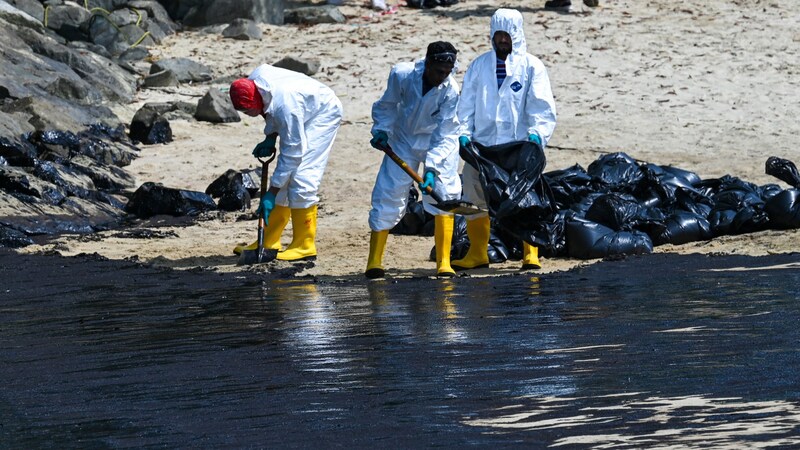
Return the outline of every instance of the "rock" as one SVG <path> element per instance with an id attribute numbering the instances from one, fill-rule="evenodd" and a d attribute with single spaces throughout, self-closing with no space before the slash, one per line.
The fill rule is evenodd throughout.
<path id="1" fill-rule="evenodd" d="M 122 8 L 113 11 L 107 18 L 116 25 L 121 28 L 128 25 L 138 25 L 145 22 L 148 17 L 148 13 L 145 11 L 139 11 L 138 9 Z"/>
<path id="2" fill-rule="evenodd" d="M 23 233 L 12 228 L 4 226 L 0 224 L 0 247 L 13 248 L 19 248 L 34 244 L 33 240 Z"/>
<path id="3" fill-rule="evenodd" d="M 35 147 L 26 140 L 22 140 L 17 138 L 9 138 L 0 136 L 0 157 L 4 158 L 8 164 L 13 166 L 32 167 L 38 154 Z"/>
<path id="4" fill-rule="evenodd" d="M 36 147 L 37 153 L 37 158 L 42 160 L 62 162 L 70 158 L 72 153 L 77 150 L 79 142 L 78 136 L 71 132 L 67 131 L 54 130 L 40 131 L 37 130 L 29 135 L 28 141 Z"/>
<path id="5" fill-rule="evenodd" d="M 38 130 L 81 130 L 92 124 L 99 123 L 105 123 L 111 126 L 119 125 L 119 120 L 109 108 L 102 106 L 81 106 L 48 94 L 36 97 L 26 97 L 4 105 L 3 110 L 8 113 L 23 113 L 29 116 L 28 122 Z"/>
<path id="6" fill-rule="evenodd" d="M 216 205 L 211 197 L 207 194 L 195 191 L 180 190 L 166 187 L 159 183 L 148 182 L 141 185 L 134 193 L 124 209 L 140 218 L 147 218 L 157 215 L 183 216 L 187 215 L 194 216 L 203 212 L 217 210 Z"/>
<path id="7" fill-rule="evenodd" d="M 105 47 L 99 45 L 92 42 L 82 41 L 72 41 L 65 44 L 70 48 L 74 49 L 80 53 L 91 52 L 95 53 L 111 60 L 112 56 Z"/>
<path id="8" fill-rule="evenodd" d="M 49 7 L 45 16 L 45 26 L 54 31 L 61 36 L 70 41 L 77 40 L 86 40 L 88 37 L 87 33 L 81 29 L 81 25 L 90 19 L 92 15 L 87 9 L 72 3 L 64 3 L 66 4 Z"/>
<path id="9" fill-rule="evenodd" d="M 318 72 L 320 65 L 319 61 L 297 58 L 290 56 L 286 56 L 279 61 L 273 64 L 273 66 L 282 68 L 305 74 L 306 75 L 311 76 Z"/>
<path id="10" fill-rule="evenodd" d="M 76 79 L 68 77 L 59 76 L 58 78 L 46 86 L 46 91 L 55 96 L 63 99 L 86 105 L 97 104 L 102 102 L 102 95 L 97 91 L 92 89 L 86 82 L 81 79 Z"/>
<path id="11" fill-rule="evenodd" d="M 118 167 L 100 164 L 96 161 L 89 157 L 84 155 L 77 155 L 69 160 L 68 166 L 91 179 L 97 189 L 116 191 L 123 191 L 134 187 L 135 183 L 134 177 Z"/>
<path id="12" fill-rule="evenodd" d="M 223 93 L 218 89 L 212 87 L 198 103 L 197 110 L 195 114 L 195 120 L 217 123 L 239 122 L 241 120 L 238 113 L 234 108 L 229 96 Z"/>
<path id="13" fill-rule="evenodd" d="M 7 113 L 1 110 L 0 111 L 0 137 L 4 136 L 9 137 L 19 136 L 36 130 L 27 120 L 31 117 L 27 114 L 23 113 Z"/>
<path id="14" fill-rule="evenodd" d="M 178 77 L 172 70 L 166 69 L 161 71 L 153 73 L 152 72 L 144 78 L 143 86 L 146 88 L 161 87 L 174 87 L 179 85 Z"/>
<path id="15" fill-rule="evenodd" d="M 207 0 L 203 1 L 196 1 L 186 12 L 182 23 L 187 26 L 196 27 L 222 23 L 229 23 L 238 18 L 249 19 L 259 22 L 279 25 L 284 23 L 284 14 L 285 0 Z"/>
<path id="16" fill-rule="evenodd" d="M 36 197 L 40 197 L 39 191 L 32 187 L 27 174 L 24 170 L 14 167 L 0 167 L 0 189 L 8 193 L 19 193 Z"/>
<path id="17" fill-rule="evenodd" d="M 229 211 L 242 211 L 250 208 L 251 204 L 251 198 L 250 194 L 244 185 L 243 175 L 235 170 L 230 169 L 210 184 L 206 189 L 205 193 L 210 195 L 214 198 L 219 198 L 217 205 L 220 210 Z"/>
<path id="18" fill-rule="evenodd" d="M 212 70 L 208 67 L 187 58 L 167 58 L 153 63 L 150 69 L 151 74 L 166 70 L 170 70 L 175 73 L 179 82 L 202 82 L 212 80 Z"/>
<path id="19" fill-rule="evenodd" d="M 98 200 L 73 197 L 65 197 L 57 204 L 53 204 L 35 200 L 31 201 L 11 195 L 0 198 L 0 225 L 19 231 L 29 236 L 47 234 L 55 234 L 68 232 L 77 233 L 88 233 L 110 228 L 118 225 L 124 216 L 123 211 Z"/>
<path id="20" fill-rule="evenodd" d="M 165 38 L 172 33 L 165 26 L 153 21 L 148 21 L 142 24 L 142 28 L 147 32 L 149 36 L 154 42 L 158 44 L 162 43 Z"/>
<path id="21" fill-rule="evenodd" d="M 120 31 L 125 43 L 132 47 L 139 46 L 151 46 L 155 44 L 155 40 L 149 35 L 151 34 L 139 26 L 134 24 L 131 24 L 120 27 Z M 126 47 L 123 51 L 128 49 Z M 121 54 L 122 52 L 116 53 Z"/>
<path id="22" fill-rule="evenodd" d="M 316 6 L 304 7 L 287 10 L 284 17 L 284 22 L 294 24 L 313 24 L 336 23 L 345 23 L 346 19 L 339 9 L 334 5 L 324 5 L 322 6 Z"/>
<path id="23" fill-rule="evenodd" d="M 12 6 L 27 14 L 38 21 L 43 23 L 44 19 L 44 7 L 40 1 L 36 0 L 12 0 L 7 2 Z"/>
<path id="24" fill-rule="evenodd" d="M 43 32 L 45 28 L 41 20 L 25 11 L 14 7 L 4 1 L 0 1 L 0 19 L 10 24 L 21 27 L 27 27 L 39 32 Z M 42 9 L 42 20 L 43 18 L 43 7 Z"/>
<path id="25" fill-rule="evenodd" d="M 130 131 L 129 135 L 132 140 L 147 144 L 166 143 L 172 141 L 172 132 L 168 121 L 162 117 L 156 108 L 149 106 L 146 104 L 136 112 L 130 125 Z"/>
<path id="26" fill-rule="evenodd" d="M 99 124 L 95 124 L 78 134 L 79 141 L 76 153 L 87 156 L 101 164 L 122 167 L 129 165 L 138 155 L 139 149 L 132 144 L 125 132 L 125 127 L 120 123 L 115 129 Z"/>
<path id="27" fill-rule="evenodd" d="M 94 14 L 86 24 L 88 37 L 91 42 L 105 48 L 108 53 L 112 55 L 118 55 L 125 51 L 130 46 L 123 39 L 120 31 L 116 25 L 107 17 L 101 14 Z"/>
<path id="28" fill-rule="evenodd" d="M 222 33 L 223 37 L 239 40 L 262 40 L 262 31 L 254 21 L 247 19 L 235 19 Z"/>
<path id="29" fill-rule="evenodd" d="M 128 7 L 146 11 L 151 19 L 147 22 L 157 24 L 162 30 L 168 34 L 172 34 L 180 28 L 170 17 L 166 9 L 161 4 L 156 1 L 142 0 L 136 0 L 127 2 Z"/>
<path id="30" fill-rule="evenodd" d="M 149 52 L 146 47 L 140 46 L 129 48 L 117 57 L 119 62 L 139 61 L 143 60 L 149 56 Z"/>
<path id="31" fill-rule="evenodd" d="M 37 81 L 46 73 L 63 75 L 71 73 L 87 82 L 92 88 L 100 91 L 106 100 L 127 102 L 131 101 L 136 90 L 136 78 L 109 59 L 92 52 L 80 52 L 74 49 L 56 43 L 40 34 L 27 30 L 20 30 L 16 35 L 34 54 L 47 58 L 52 61 L 25 61 L 18 64 L 18 73 L 28 67 L 29 73 L 19 75 Z M 4 32 L 0 26 L 0 43 Z"/>
<path id="32" fill-rule="evenodd" d="M 171 103 L 172 109 L 164 113 L 163 116 L 168 120 L 194 120 L 194 115 L 196 114 L 197 104 L 189 102 L 178 101 Z"/>

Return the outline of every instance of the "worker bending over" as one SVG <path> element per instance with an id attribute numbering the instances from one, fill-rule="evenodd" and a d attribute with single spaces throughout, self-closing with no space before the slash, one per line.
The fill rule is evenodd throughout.
<path id="1" fill-rule="evenodd" d="M 252 117 L 260 115 L 265 119 L 265 140 L 256 145 L 252 154 L 260 159 L 273 155 L 279 137 L 280 146 L 276 166 L 272 175 L 268 191 L 261 194 L 259 212 L 267 224 L 264 231 L 264 248 L 278 250 L 277 259 L 288 261 L 315 259 L 317 253 L 315 243 L 317 220 L 318 189 L 342 118 L 342 103 L 329 87 L 303 74 L 264 64 L 255 69 L 248 78 L 238 79 L 231 84 L 230 97 L 235 108 Z M 281 252 L 280 237 L 291 216 L 293 237 L 288 247 Z M 234 250 L 236 254 L 257 248 L 257 241 L 248 246 L 237 246 Z"/>

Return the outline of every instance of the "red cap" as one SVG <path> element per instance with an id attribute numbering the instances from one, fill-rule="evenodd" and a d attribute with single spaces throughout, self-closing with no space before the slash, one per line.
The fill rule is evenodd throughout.
<path id="1" fill-rule="evenodd" d="M 256 109 L 262 113 L 264 106 L 262 98 L 253 80 L 242 78 L 234 81 L 230 87 L 229 94 L 234 107 L 238 110 L 251 110 Z"/>

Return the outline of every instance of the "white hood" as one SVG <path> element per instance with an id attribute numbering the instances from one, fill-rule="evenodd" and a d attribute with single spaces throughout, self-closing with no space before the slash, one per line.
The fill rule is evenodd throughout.
<path id="1" fill-rule="evenodd" d="M 512 52 L 510 56 L 517 56 L 527 54 L 527 48 L 523 25 L 523 18 L 519 11 L 511 9 L 498 9 L 493 15 L 491 19 L 490 32 L 490 40 L 492 40 L 496 31 L 502 31 L 506 32 L 511 36 L 512 42 Z M 492 47 L 494 48 L 493 42 Z"/>

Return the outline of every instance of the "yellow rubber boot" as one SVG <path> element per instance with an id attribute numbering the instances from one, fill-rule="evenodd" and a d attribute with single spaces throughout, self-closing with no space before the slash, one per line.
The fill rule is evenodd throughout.
<path id="1" fill-rule="evenodd" d="M 489 267 L 488 250 L 488 246 L 490 235 L 490 219 L 487 215 L 471 220 L 467 220 L 467 233 L 470 243 L 468 251 L 464 258 L 452 261 L 452 267 L 457 270 L 462 270 Z"/>
<path id="2" fill-rule="evenodd" d="M 365 276 L 370 279 L 383 278 L 385 275 L 385 271 L 382 263 L 382 259 L 384 252 L 386 243 L 388 238 L 389 230 L 384 230 L 380 231 L 372 231 L 370 237 L 370 243 L 368 261 Z"/>
<path id="3" fill-rule="evenodd" d="M 531 270 L 540 269 L 541 265 L 538 256 L 538 248 L 527 243 L 523 241 L 523 259 L 522 270 Z"/>
<path id="4" fill-rule="evenodd" d="M 290 209 L 284 206 L 276 205 L 269 215 L 268 223 L 264 231 L 264 248 L 281 251 L 280 239 L 283 231 L 288 223 L 290 216 Z M 246 246 L 242 245 L 235 246 L 233 252 L 239 256 L 244 250 L 256 250 L 258 246 L 258 240 Z"/>
<path id="5" fill-rule="evenodd" d="M 434 217 L 435 223 L 435 228 L 434 232 L 435 242 L 435 248 L 437 267 L 437 276 L 442 277 L 451 277 L 455 276 L 455 271 L 451 268 L 450 257 L 451 245 L 454 223 L 454 216 L 450 215 L 437 215 Z"/>
<path id="6" fill-rule="evenodd" d="M 315 241 L 317 222 L 317 205 L 312 206 L 304 209 L 291 209 L 291 217 L 293 229 L 293 237 L 292 241 L 285 251 L 279 252 L 276 259 L 286 261 L 311 260 L 316 259 L 317 252 L 316 250 Z"/>

